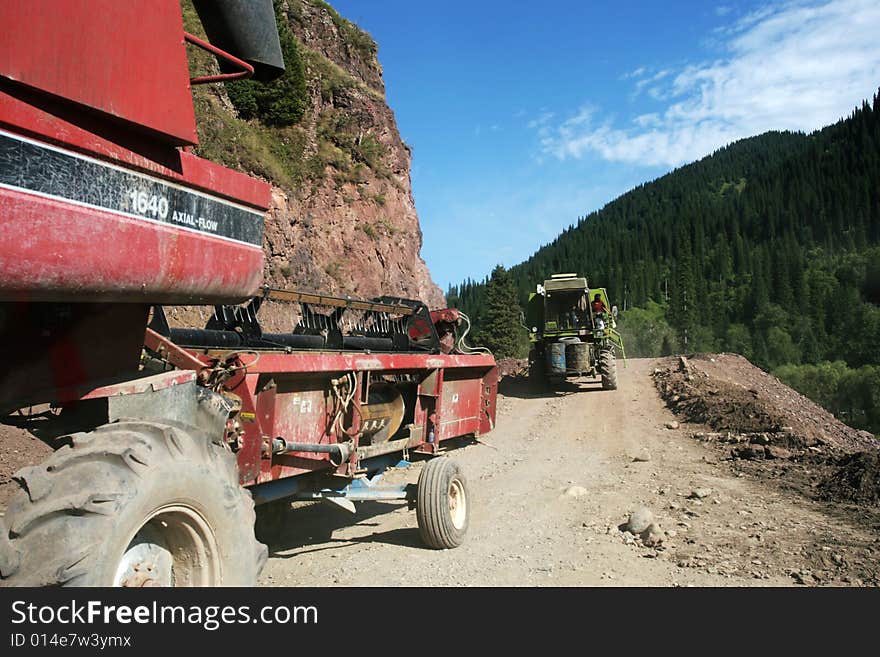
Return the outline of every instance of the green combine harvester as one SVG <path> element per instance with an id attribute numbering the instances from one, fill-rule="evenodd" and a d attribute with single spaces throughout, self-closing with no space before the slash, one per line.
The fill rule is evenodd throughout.
<path id="1" fill-rule="evenodd" d="M 568 378 L 585 377 L 600 377 L 603 390 L 617 389 L 616 350 L 625 358 L 624 344 L 616 328 L 617 306 L 611 306 L 604 288 L 589 288 L 586 278 L 571 274 L 555 274 L 537 286 L 537 291 L 529 296 L 526 316 L 531 346 L 529 357 L 529 378 L 537 382 L 559 383 Z"/>

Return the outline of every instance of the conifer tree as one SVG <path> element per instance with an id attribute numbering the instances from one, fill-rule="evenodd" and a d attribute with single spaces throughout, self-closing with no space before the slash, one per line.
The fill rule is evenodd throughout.
<path id="1" fill-rule="evenodd" d="M 680 342 L 686 352 L 689 348 L 689 340 L 693 335 L 696 322 L 696 312 L 697 298 L 693 270 L 692 253 L 690 239 L 685 230 L 680 228 L 677 243 L 678 254 L 676 283 L 673 296 L 671 323 L 677 328 Z"/>
<path id="2" fill-rule="evenodd" d="M 518 303 L 516 289 L 509 273 L 502 265 L 497 265 L 493 271 L 485 287 L 485 303 L 480 332 L 477 337 L 478 342 L 492 351 L 496 358 L 516 357 L 522 355 L 525 338 L 525 333 L 521 326 L 521 309 Z"/>

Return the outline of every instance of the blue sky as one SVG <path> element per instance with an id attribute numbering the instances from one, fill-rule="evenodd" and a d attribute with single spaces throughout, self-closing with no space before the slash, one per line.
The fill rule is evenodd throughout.
<path id="1" fill-rule="evenodd" d="M 422 252 L 434 279 L 443 289 L 468 277 L 481 280 L 496 264 L 516 265 L 570 224 L 633 187 L 701 157 L 734 140 L 773 129 L 812 131 L 845 115 L 880 88 L 880 3 L 876 0 L 797 0 L 789 2 L 636 2 L 594 3 L 570 0 L 543 3 L 491 0 L 420 2 L 416 0 L 330 0 L 341 13 L 370 33 L 377 41 L 389 100 L 405 141 L 413 147 L 413 190 L 424 236 Z"/>

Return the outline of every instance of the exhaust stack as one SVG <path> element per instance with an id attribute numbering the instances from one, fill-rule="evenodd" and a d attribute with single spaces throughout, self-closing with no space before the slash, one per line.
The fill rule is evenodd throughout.
<path id="1" fill-rule="evenodd" d="M 194 0 L 194 5 L 211 44 L 254 66 L 254 79 L 261 82 L 269 82 L 281 76 L 285 70 L 272 0 Z M 222 59 L 218 59 L 221 72 L 228 73 L 237 70 Z"/>

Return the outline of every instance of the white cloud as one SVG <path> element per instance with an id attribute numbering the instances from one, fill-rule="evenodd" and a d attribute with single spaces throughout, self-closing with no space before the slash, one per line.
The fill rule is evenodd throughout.
<path id="1" fill-rule="evenodd" d="M 655 85 L 659 82 L 673 73 L 673 70 L 668 68 L 659 71 L 653 74 L 649 77 L 644 77 L 636 82 L 635 87 L 635 92 L 634 96 L 636 96 L 647 87 L 650 85 Z M 649 93 L 656 98 L 656 95 L 659 88 L 655 86 L 649 89 Z"/>
<path id="2" fill-rule="evenodd" d="M 647 71 L 646 67 L 640 67 L 632 71 L 624 74 L 621 79 L 640 78 L 644 75 Z"/>
<path id="3" fill-rule="evenodd" d="M 875 0 L 833 0 L 821 4 L 794 2 L 763 8 L 744 17 L 723 31 L 724 57 L 712 62 L 692 64 L 678 70 L 664 69 L 650 76 L 641 68 L 635 84 L 635 94 L 647 89 L 648 96 L 666 105 L 658 112 L 642 114 L 626 125 L 615 125 L 612 120 L 598 121 L 599 110 L 593 105 L 581 107 L 575 115 L 538 133 L 544 153 L 561 158 L 579 158 L 592 151 L 605 159 L 649 165 L 676 166 L 701 157 L 737 139 L 775 129 L 811 131 L 850 113 L 854 106 L 875 93 L 880 81 L 880 3 Z"/>
<path id="4" fill-rule="evenodd" d="M 555 113 L 547 111 L 542 111 L 542 113 L 536 118 L 528 122 L 528 128 L 538 128 L 546 125 L 555 117 Z"/>

